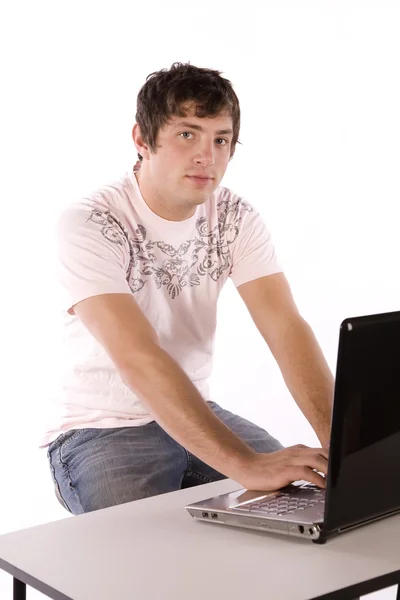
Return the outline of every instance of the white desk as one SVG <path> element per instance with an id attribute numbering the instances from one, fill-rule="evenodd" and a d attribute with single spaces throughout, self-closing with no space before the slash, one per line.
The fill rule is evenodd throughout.
<path id="1" fill-rule="evenodd" d="M 400 582 L 400 514 L 337 537 L 320 546 L 305 540 L 194 521 L 183 507 L 188 503 L 239 488 L 235 482 L 225 480 L 110 508 L 7 534 L 0 536 L 0 567 L 15 577 L 14 598 L 24 598 L 26 583 L 55 600 L 149 600 L 270 600 L 350 599 Z"/>

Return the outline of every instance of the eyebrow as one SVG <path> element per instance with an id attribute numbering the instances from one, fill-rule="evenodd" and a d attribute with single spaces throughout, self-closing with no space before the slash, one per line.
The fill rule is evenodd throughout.
<path id="1" fill-rule="evenodd" d="M 187 127 L 198 131 L 202 131 L 203 133 L 204 129 L 201 126 L 187 121 L 183 121 L 176 124 L 175 127 L 178 128 L 184 126 L 182 127 Z M 220 135 L 234 134 L 232 129 L 222 129 L 217 131 L 216 130 L 215 134 Z"/>

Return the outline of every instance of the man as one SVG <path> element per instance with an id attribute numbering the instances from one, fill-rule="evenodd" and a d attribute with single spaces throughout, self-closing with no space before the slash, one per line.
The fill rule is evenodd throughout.
<path id="1" fill-rule="evenodd" d="M 275 254 L 270 235 L 257 211 L 248 203 L 220 184 L 239 138 L 240 105 L 230 83 L 218 72 L 176 62 L 170 69 L 150 74 L 138 95 L 136 122 L 132 132 L 139 159 L 134 170 L 66 210 L 59 221 L 59 273 L 65 296 L 65 378 L 59 399 L 60 417 L 44 438 L 58 498 L 70 512 L 77 514 L 230 476 L 248 489 L 273 490 L 303 478 L 323 487 L 327 464 L 334 381 L 312 331 L 299 314 Z M 221 408 L 209 398 L 208 381 L 210 377 L 218 295 L 230 275 L 277 361 L 291 393 L 316 432 L 322 447 L 315 449 L 299 446 L 286 448 L 258 426 Z"/>

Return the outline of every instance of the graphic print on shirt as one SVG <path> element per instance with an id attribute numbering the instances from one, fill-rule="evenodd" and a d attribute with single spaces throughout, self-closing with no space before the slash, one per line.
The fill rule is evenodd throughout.
<path id="1" fill-rule="evenodd" d="M 172 300 L 177 298 L 184 288 L 200 285 L 201 277 L 208 275 L 216 282 L 224 271 L 231 268 L 232 258 L 230 247 L 239 235 L 239 226 L 245 211 L 252 212 L 253 208 L 241 199 L 233 201 L 222 201 L 218 203 L 218 224 L 210 232 L 206 217 L 199 218 L 195 225 L 197 234 L 193 239 L 187 240 L 176 247 L 163 241 L 146 240 L 147 236 L 146 228 L 139 224 L 132 238 L 122 223 L 108 210 L 93 209 L 88 219 L 101 227 L 101 233 L 108 241 L 120 245 L 128 245 L 130 262 L 127 272 L 127 280 L 133 294 L 144 288 L 148 279 L 152 278 L 158 289 L 165 285 Z M 153 251 L 158 248 L 165 257 L 161 262 Z M 132 277 L 133 268 L 140 277 Z"/>

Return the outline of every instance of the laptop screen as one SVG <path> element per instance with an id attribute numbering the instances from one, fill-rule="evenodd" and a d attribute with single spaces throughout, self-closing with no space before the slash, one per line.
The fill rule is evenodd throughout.
<path id="1" fill-rule="evenodd" d="M 327 530 L 333 530 L 368 520 L 400 508 L 400 312 L 347 319 L 342 323 L 340 333 L 332 427 L 327 492 L 324 523 Z"/>

